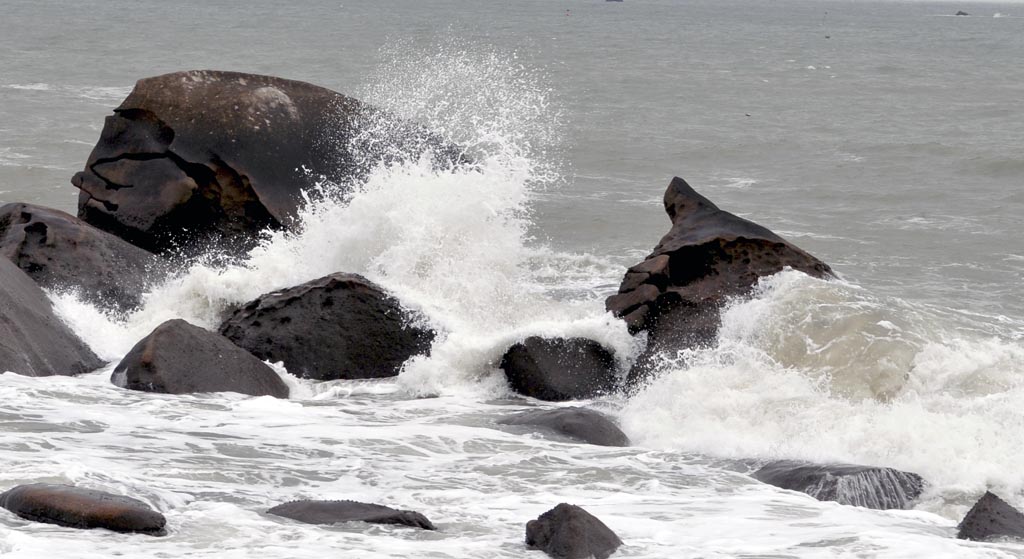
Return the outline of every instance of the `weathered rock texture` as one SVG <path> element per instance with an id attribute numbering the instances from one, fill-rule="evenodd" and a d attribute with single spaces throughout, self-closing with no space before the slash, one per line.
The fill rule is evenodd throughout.
<path id="1" fill-rule="evenodd" d="M 630 442 L 627 436 L 605 415 L 593 410 L 574 407 L 549 410 L 534 410 L 521 413 L 499 420 L 499 424 L 518 426 L 533 426 L 543 428 L 552 432 L 594 445 L 621 447 L 629 446 Z"/>
<path id="2" fill-rule="evenodd" d="M 958 527 L 958 538 L 972 540 L 983 540 L 991 538 L 1009 537 L 1024 539 L 1024 515 L 994 494 L 987 491 L 984 496 L 977 502 L 967 514 Z"/>
<path id="3" fill-rule="evenodd" d="M 180 319 L 174 319 L 161 324 L 153 332 L 136 344 L 115 369 L 111 380 L 115 385 L 134 390 L 159 393 L 180 394 L 230 391 L 255 396 L 268 395 L 285 399 L 290 391 L 274 370 L 248 352 L 236 346 L 219 334 L 200 328 Z"/>
<path id="4" fill-rule="evenodd" d="M 617 294 L 607 299 L 606 308 L 625 320 L 632 332 L 649 331 L 649 349 L 632 376 L 644 373 L 645 358 L 664 349 L 678 349 L 710 344 L 715 340 L 720 323 L 719 309 L 728 298 L 749 293 L 761 277 L 777 273 L 788 267 L 819 278 L 830 277 L 832 273 L 828 265 L 786 241 L 766 228 L 722 210 L 692 189 L 683 179 L 676 177 L 671 182 L 664 196 L 664 206 L 672 222 L 672 227 L 646 259 L 628 270 Z"/>
<path id="5" fill-rule="evenodd" d="M 81 529 L 103 528 L 117 532 L 138 533 L 156 536 L 165 536 L 165 517 L 141 501 L 132 498 L 94 490 L 65 485 L 41 484 L 32 484 L 15 487 L 0 495 L 0 506 L 28 520 Z"/>
<path id="6" fill-rule="evenodd" d="M 409 124 L 380 125 L 382 121 L 398 121 L 351 98 L 311 84 L 268 76 L 218 71 L 186 71 L 142 79 L 107 121 L 83 172 L 76 174 L 71 182 L 80 189 L 79 218 L 154 252 L 210 246 L 245 249 L 255 240 L 254 232 L 265 228 L 288 226 L 303 201 L 302 192 L 323 178 L 340 184 L 364 171 L 364 157 L 372 160 L 383 145 L 416 145 L 417 128 Z M 367 137 L 360 141 L 367 127 L 383 130 L 383 137 Z"/>
<path id="7" fill-rule="evenodd" d="M 526 529 L 526 543 L 530 548 L 542 550 L 550 556 L 559 559 L 607 559 L 622 543 L 618 536 L 601 521 L 578 506 L 563 503 L 528 523 Z"/>
<path id="8" fill-rule="evenodd" d="M 881 510 L 910 508 L 923 491 L 924 481 L 919 475 L 889 468 L 839 464 L 822 465 L 791 461 L 778 461 L 766 465 L 751 475 L 754 479 L 785 489 L 803 492 L 822 501 L 833 501 L 842 504 Z"/>
<path id="9" fill-rule="evenodd" d="M 222 324 L 219 331 L 234 343 L 262 359 L 273 362 L 282 361 L 291 375 L 317 380 L 384 378 L 398 375 L 404 362 L 411 357 L 428 351 L 434 336 L 433 332 L 410 324 L 412 317 L 404 311 L 399 302 L 373 283 L 358 275 L 337 273 L 295 287 L 267 294 L 245 305 Z"/>
<path id="10" fill-rule="evenodd" d="M 560 401 L 591 398 L 614 391 L 619 382 L 614 356 L 598 342 L 583 338 L 552 338 L 531 337 L 512 346 L 504 355 L 500 364 L 513 390 L 519 394 L 549 401 Z"/>
<path id="11" fill-rule="evenodd" d="M 267 513 L 311 524 L 332 524 L 353 521 L 381 524 L 391 524 L 408 526 L 428 530 L 436 530 L 435 526 L 423 515 L 417 512 L 396 510 L 382 505 L 362 503 L 353 501 L 330 501 L 304 500 L 290 502 L 271 508 Z"/>
<path id="12" fill-rule="evenodd" d="M 36 283 L 12 262 L 5 258 L 0 258 L 0 373 L 7 371 L 29 376 L 75 375 L 93 371 L 104 364 L 54 313 L 52 306 L 46 296 Z"/>
<path id="13" fill-rule="evenodd" d="M 138 306 L 141 296 L 151 282 L 167 272 L 167 263 L 154 255 L 66 213 L 53 209 L 26 204 L 8 204 L 0 207 L 0 256 L 6 257 L 16 264 L 39 284 L 48 289 L 76 288 L 81 297 L 105 308 L 114 307 L 126 310 Z"/>

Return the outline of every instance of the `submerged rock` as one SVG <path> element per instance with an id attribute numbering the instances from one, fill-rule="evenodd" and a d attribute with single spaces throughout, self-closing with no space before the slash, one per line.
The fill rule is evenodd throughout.
<path id="1" fill-rule="evenodd" d="M 1024 539 L 1024 514 L 1007 503 L 991 492 L 986 492 L 984 496 L 974 505 L 958 526 L 958 539 L 981 540 L 1002 537 L 1010 537 Z"/>
<path id="2" fill-rule="evenodd" d="M 411 317 L 402 308 L 399 302 L 373 283 L 358 275 L 337 273 L 295 287 L 270 293 L 248 303 L 225 321 L 219 331 L 234 343 L 262 359 L 273 362 L 282 361 L 290 373 L 303 378 L 320 380 L 383 378 L 398 375 L 404 362 L 412 356 L 428 352 L 434 336 L 434 332 L 409 324 Z"/>
<path id="3" fill-rule="evenodd" d="M 39 284 L 48 289 L 75 288 L 83 299 L 106 308 L 112 306 L 125 310 L 138 306 L 147 286 L 166 271 L 166 263 L 158 257 L 64 212 L 34 205 L 15 203 L 0 207 L 0 254 L 16 264 Z"/>
<path id="4" fill-rule="evenodd" d="M 591 398 L 612 392 L 617 388 L 619 380 L 613 354 L 597 342 L 583 338 L 543 338 L 534 336 L 512 346 L 505 353 L 500 364 L 513 390 L 522 395 L 550 401 L 560 401 Z"/>
<path id="5" fill-rule="evenodd" d="M 57 375 L 71 376 L 89 372 L 101 367 L 104 363 L 54 314 L 52 306 L 45 294 L 34 281 L 13 263 L 5 258 L 0 258 L 0 373 L 8 371 L 23 375 L 37 377 Z"/>
<path id="6" fill-rule="evenodd" d="M 113 384 L 127 389 L 159 393 L 182 394 L 230 391 L 255 396 L 273 396 L 279 398 L 288 398 L 288 387 L 274 370 L 245 350 L 234 345 L 228 339 L 179 319 L 174 319 L 163 323 L 134 346 L 115 369 L 111 379 Z"/>
<path id="7" fill-rule="evenodd" d="M 343 522 L 356 521 L 379 524 L 395 524 L 430 530 L 436 530 L 435 526 L 423 515 L 417 512 L 396 510 L 382 505 L 363 503 L 352 501 L 333 501 L 304 500 L 290 502 L 268 509 L 267 513 L 311 524 L 334 524 Z"/>
<path id="8" fill-rule="evenodd" d="M 970 15 L 966 12 L 961 10 L 958 10 L 955 15 L 958 16 L 966 16 Z"/>
<path id="9" fill-rule="evenodd" d="M 48 523 L 72 528 L 87 529 L 102 528 L 118 532 L 139 533 L 155 536 L 165 536 L 165 517 L 141 501 L 132 498 L 100 491 L 65 485 L 43 484 L 33 484 L 14 487 L 0 495 L 0 506 L 27 520 Z"/>
<path id="10" fill-rule="evenodd" d="M 537 426 L 580 441 L 595 445 L 619 447 L 629 446 L 630 442 L 627 436 L 605 415 L 593 410 L 575 407 L 547 410 L 533 410 L 524 412 L 499 420 L 498 424 L 518 426 Z"/>
<path id="11" fill-rule="evenodd" d="M 562 503 L 526 525 L 526 545 L 532 549 L 540 549 L 552 557 L 560 559 L 606 559 L 623 543 L 616 534 L 601 521 L 578 506 Z"/>
<path id="12" fill-rule="evenodd" d="M 791 268 L 819 278 L 831 277 L 832 273 L 828 265 L 761 226 L 722 210 L 692 189 L 682 178 L 674 177 L 664 195 L 664 206 L 672 222 L 672 227 L 646 259 L 628 270 L 617 294 L 606 299 L 606 308 L 626 321 L 632 332 L 649 331 L 648 349 L 629 376 L 632 383 L 640 380 L 648 371 L 651 356 L 664 350 L 675 350 L 712 344 L 720 324 L 719 309 L 729 298 L 749 293 L 760 278 Z"/>
<path id="13" fill-rule="evenodd" d="M 307 83 L 268 76 L 222 71 L 184 71 L 139 80 L 130 94 L 108 119 L 84 170 L 76 174 L 71 182 L 80 189 L 79 218 L 155 253 L 178 249 L 192 250 L 214 244 L 229 248 L 246 248 L 255 242 L 257 230 L 289 226 L 304 200 L 302 193 L 323 180 L 342 185 L 364 172 L 366 166 L 393 152 L 417 154 L 434 147 L 440 164 L 459 159 L 454 149 L 428 138 L 422 128 L 401 121 L 336 92 Z"/>
<path id="14" fill-rule="evenodd" d="M 803 492 L 822 501 L 833 501 L 842 504 L 881 510 L 910 508 L 923 491 L 924 481 L 919 475 L 890 468 L 840 464 L 823 465 L 793 461 L 778 461 L 767 464 L 751 475 L 759 481 L 785 489 Z"/>

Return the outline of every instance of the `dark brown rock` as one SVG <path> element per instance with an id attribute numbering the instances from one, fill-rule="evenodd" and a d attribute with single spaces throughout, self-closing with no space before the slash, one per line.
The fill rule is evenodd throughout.
<path id="1" fill-rule="evenodd" d="M 664 205 L 673 225 L 646 260 L 628 269 L 618 293 L 606 299 L 606 308 L 626 321 L 632 332 L 649 331 L 648 349 L 629 376 L 632 383 L 641 380 L 649 370 L 652 356 L 664 350 L 675 350 L 711 344 L 715 341 L 720 323 L 719 310 L 729 298 L 749 293 L 761 277 L 777 273 L 788 267 L 819 278 L 831 277 L 832 273 L 828 265 L 783 239 L 766 228 L 722 210 L 692 189 L 683 179 L 676 177 L 671 182 L 664 196 Z"/>
<path id="2" fill-rule="evenodd" d="M 307 523 L 328 525 L 344 522 L 356 521 L 379 524 L 388 524 L 401 525 L 429 530 L 436 530 L 435 526 L 423 515 L 417 512 L 396 510 L 382 505 L 363 503 L 352 501 L 330 501 L 305 500 L 286 503 L 269 509 L 267 513 Z"/>
<path id="3" fill-rule="evenodd" d="M 344 185 L 362 175 L 369 163 L 390 153 L 437 148 L 439 162 L 458 160 L 453 148 L 445 147 L 414 125 L 404 123 L 342 94 L 306 83 L 268 76 L 218 71 L 186 71 L 142 79 L 107 121 L 84 170 L 74 176 L 72 183 L 80 189 L 79 218 L 153 252 L 192 251 L 214 245 L 221 248 L 245 249 L 253 244 L 260 229 L 288 227 L 303 201 L 303 192 L 322 180 Z"/>
<path id="4" fill-rule="evenodd" d="M 245 350 L 236 346 L 219 334 L 200 328 L 180 319 L 174 319 L 161 324 L 153 332 L 136 344 L 115 369 L 111 379 L 112 383 L 127 389 L 158 393 L 181 394 L 230 391 L 255 396 L 288 397 L 288 388 L 274 370 Z"/>
<path id="5" fill-rule="evenodd" d="M 33 484 L 14 487 L 0 495 L 0 506 L 28 520 L 81 529 L 102 528 L 118 532 L 139 533 L 155 536 L 165 536 L 165 517 L 141 501 L 124 496 L 66 485 Z"/>
<path id="6" fill-rule="evenodd" d="M 991 492 L 986 492 L 984 496 L 975 504 L 958 526 L 958 539 L 981 540 L 1009 537 L 1024 539 L 1024 514 L 1007 503 Z"/>
<path id="7" fill-rule="evenodd" d="M 0 256 L 6 257 L 16 264 L 40 285 L 48 289 L 76 289 L 82 298 L 105 308 L 113 307 L 126 310 L 139 306 L 141 296 L 152 282 L 166 274 L 168 268 L 164 260 L 117 237 L 59 210 L 18 203 L 0 206 Z"/>
<path id="8" fill-rule="evenodd" d="M 402 308 L 399 302 L 375 284 L 358 275 L 337 273 L 295 287 L 267 294 L 245 305 L 222 324 L 219 331 L 234 343 L 262 359 L 273 362 L 282 361 L 290 373 L 303 378 L 321 380 L 383 378 L 398 375 L 403 364 L 412 356 L 428 352 L 434 336 L 433 332 L 409 323 L 414 318 Z"/>
<path id="9" fill-rule="evenodd" d="M 923 491 L 924 481 L 919 475 L 890 468 L 840 464 L 825 465 L 791 461 L 775 461 L 764 466 L 752 474 L 754 478 L 765 483 L 785 489 L 803 492 L 821 501 L 833 501 L 842 504 L 881 510 L 910 508 Z"/>
<path id="10" fill-rule="evenodd" d="M 549 410 L 531 410 L 501 419 L 497 422 L 504 425 L 540 427 L 552 432 L 580 441 L 595 445 L 619 447 L 629 446 L 630 442 L 627 436 L 605 415 L 593 410 L 575 407 L 569 407 Z"/>
<path id="11" fill-rule="evenodd" d="M 45 294 L 33 280 L 7 258 L 0 258 L 0 373 L 7 371 L 34 377 L 58 375 L 69 376 L 90 372 L 102 366 L 103 362 L 54 314 L 52 306 Z"/>
<path id="12" fill-rule="evenodd" d="M 500 364 L 512 389 L 519 394 L 543 400 L 560 401 L 591 398 L 613 392 L 618 386 L 619 380 L 614 357 L 611 352 L 595 341 L 583 338 L 543 338 L 534 336 L 510 347 L 504 355 Z"/>
<path id="13" fill-rule="evenodd" d="M 559 559 L 606 559 L 620 547 L 623 543 L 616 534 L 601 521 L 580 507 L 563 503 L 528 523 L 526 529 L 526 543 L 529 548 L 542 550 L 550 556 Z"/>

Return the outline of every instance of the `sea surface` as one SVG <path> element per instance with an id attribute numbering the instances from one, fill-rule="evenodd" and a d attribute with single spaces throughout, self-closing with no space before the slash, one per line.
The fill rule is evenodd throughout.
<path id="1" fill-rule="evenodd" d="M 616 558 L 1024 557 L 1021 542 L 973 543 L 954 540 L 957 522 L 986 488 L 1024 508 L 1024 62 L 1024 4 L 770 0 L 556 0 L 380 0 L 205 2 L 0 0 L 0 201 L 44 204 L 75 213 L 77 194 L 68 179 L 83 166 L 107 116 L 139 78 L 189 68 L 264 73 L 317 83 L 413 118 L 473 149 L 484 172 L 438 172 L 418 160 L 378 169 L 350 196 L 331 197 L 304 210 L 300 232 L 272 234 L 243 262 L 225 269 L 198 263 L 147 294 L 143 309 L 126 317 L 82 302 L 72 291 L 50 293 L 61 315 L 110 365 L 79 378 L 0 376 L 0 488 L 37 481 L 78 484 L 139 497 L 165 513 L 171 534 L 159 539 L 30 523 L 0 510 L 0 555 L 5 557 L 316 558 L 326 557 L 540 558 L 523 545 L 524 524 L 561 501 L 579 504 L 608 524 L 625 541 Z M 635 446 L 611 450 L 497 428 L 503 414 L 547 404 L 510 395 L 496 363 L 509 344 L 528 335 L 582 335 L 608 344 L 626 365 L 642 344 L 602 310 L 628 266 L 640 261 L 670 228 L 660 197 L 676 174 L 723 208 L 768 227 L 832 265 L 841 278 L 827 283 L 788 271 L 762 281 L 755 294 L 728 306 L 716 348 L 665 356 L 658 378 L 638 394 L 584 403 L 617 418 Z M 309 383 L 278 369 L 293 389 L 289 400 L 222 394 L 171 396 L 124 391 L 109 384 L 110 370 L 155 325 L 175 316 L 215 329 L 226 309 L 264 293 L 338 271 L 363 273 L 424 314 L 441 333 L 429 357 L 413 358 L 398 378 L 385 381 Z M 881 512 L 828 503 L 758 483 L 746 474 L 759 462 L 777 457 L 898 467 L 924 475 L 928 487 L 914 510 Z M 423 512 L 440 528 L 436 533 L 381 526 L 308 526 L 263 514 L 272 505 L 297 498 L 362 500 Z"/>

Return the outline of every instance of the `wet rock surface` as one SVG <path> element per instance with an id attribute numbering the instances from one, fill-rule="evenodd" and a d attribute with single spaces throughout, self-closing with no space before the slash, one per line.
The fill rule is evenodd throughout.
<path id="1" fill-rule="evenodd" d="M 1024 539 L 1024 514 L 1007 503 L 991 492 L 986 492 L 965 516 L 959 525 L 957 537 L 961 539 L 974 540 L 982 540 L 1005 537 Z"/>
<path id="2" fill-rule="evenodd" d="M 620 547 L 623 543 L 616 534 L 601 521 L 580 507 L 563 503 L 528 523 L 526 529 L 526 543 L 529 548 L 542 550 L 550 556 L 559 559 L 606 559 Z"/>
<path id="3" fill-rule="evenodd" d="M 664 207 L 672 222 L 672 227 L 646 259 L 628 270 L 617 293 L 606 300 L 606 308 L 626 321 L 632 332 L 648 331 L 649 335 L 648 349 L 629 376 L 632 383 L 641 380 L 650 370 L 652 356 L 662 351 L 710 345 L 715 341 L 720 322 L 719 309 L 729 298 L 749 293 L 761 277 L 772 275 L 788 267 L 819 278 L 831 277 L 832 273 L 828 265 L 761 226 L 722 210 L 692 189 L 683 179 L 676 177 L 671 182 L 664 196 Z"/>
<path id="4" fill-rule="evenodd" d="M 55 315 L 51 304 L 45 294 L 35 282 L 11 261 L 0 257 L 0 373 L 8 371 L 23 375 L 37 377 L 57 375 L 70 376 L 90 372 L 102 366 L 103 362 Z"/>
<path id="5" fill-rule="evenodd" d="M 287 503 L 270 508 L 266 513 L 312 524 L 332 524 L 355 521 L 379 524 L 390 524 L 401 525 L 429 530 L 436 530 L 435 526 L 423 515 L 417 512 L 396 510 L 382 505 L 346 501 L 301 500 Z"/>
<path id="6" fill-rule="evenodd" d="M 613 392 L 618 387 L 619 379 L 613 354 L 596 341 L 583 338 L 544 338 L 534 336 L 512 346 L 505 353 L 499 366 L 504 372 L 512 389 L 519 394 L 547 401 L 563 401 L 590 398 Z"/>
<path id="7" fill-rule="evenodd" d="M 231 341 L 262 359 L 274 362 L 283 361 L 289 373 L 303 378 L 320 380 L 384 378 L 398 375 L 402 366 L 410 357 L 428 352 L 435 333 L 410 323 L 415 318 L 403 309 L 398 301 L 375 284 L 358 275 L 337 273 L 291 288 L 267 294 L 245 305 L 221 325 L 220 332 Z"/>
<path id="8" fill-rule="evenodd" d="M 95 490 L 66 485 L 43 484 L 20 485 L 0 494 L 0 506 L 25 519 L 79 529 L 90 529 L 101 528 L 119 532 L 138 533 L 156 536 L 166 535 L 164 516 L 141 501 L 128 497 Z"/>
<path id="9" fill-rule="evenodd" d="M 840 464 L 823 465 L 796 461 L 777 461 L 765 465 L 751 475 L 759 481 L 785 489 L 803 492 L 822 501 L 833 501 L 842 504 L 881 510 L 910 508 L 923 491 L 924 481 L 919 475 L 890 468 Z"/>
<path id="10" fill-rule="evenodd" d="M 629 446 L 630 442 L 628 438 L 614 422 L 602 413 L 584 408 L 569 407 L 550 410 L 531 410 L 500 419 L 498 423 L 504 425 L 536 427 L 586 443 L 604 446 L 622 447 Z"/>
<path id="11" fill-rule="evenodd" d="M 275 371 L 250 353 L 236 346 L 224 337 L 175 318 L 162 324 L 149 335 L 136 344 L 115 369 L 111 381 L 116 385 L 127 389 L 159 393 L 182 394 L 230 391 L 255 396 L 288 397 L 288 388 Z"/>
<path id="12" fill-rule="evenodd" d="M 152 282 L 157 281 L 168 271 L 168 265 L 164 260 L 117 237 L 64 212 L 35 205 L 15 203 L 0 206 L 0 254 L 16 264 L 41 286 L 48 289 L 75 289 L 83 299 L 106 308 L 132 309 L 139 305 L 141 296 Z"/>

